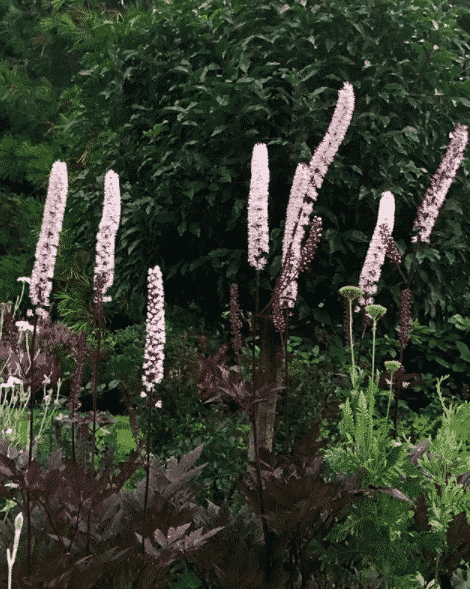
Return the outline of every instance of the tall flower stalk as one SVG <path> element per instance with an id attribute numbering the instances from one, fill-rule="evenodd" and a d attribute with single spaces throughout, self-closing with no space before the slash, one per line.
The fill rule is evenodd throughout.
<path id="1" fill-rule="evenodd" d="M 150 465 L 149 466 L 150 448 L 151 420 L 151 409 L 153 405 L 153 385 L 162 382 L 164 371 L 163 367 L 164 355 L 163 351 L 166 338 L 165 330 L 163 285 L 161 269 L 156 265 L 153 269 L 149 269 L 148 276 L 148 292 L 147 325 L 147 333 L 144 356 L 146 361 L 144 367 L 143 384 L 147 391 L 150 395 L 148 405 L 147 455 L 146 476 L 146 483 L 144 505 L 144 522 L 147 505 L 148 496 Z M 142 536 L 142 554 L 144 554 L 144 544 L 145 532 Z M 160 399 L 155 406 L 159 407 L 163 406 Z M 143 391 L 142 396 L 147 396 Z"/>
<path id="2" fill-rule="evenodd" d="M 380 203 L 377 223 L 359 279 L 359 287 L 365 291 L 365 295 L 358 301 L 361 306 L 372 304 L 372 296 L 377 292 L 377 285 L 380 275 L 382 266 L 384 262 L 387 247 L 382 238 L 382 231 L 390 235 L 393 233 L 394 224 L 395 204 L 394 195 L 388 191 L 383 193 Z M 361 308 L 357 305 L 354 311 L 358 312 Z"/>
<path id="3" fill-rule="evenodd" d="M 30 297 L 35 307 L 34 322 L 31 353 L 30 370 L 26 376 L 29 381 L 31 389 L 29 402 L 30 414 L 29 455 L 29 465 L 32 460 L 32 451 L 34 442 L 33 425 L 33 400 L 37 391 L 33 389 L 34 367 L 34 353 L 38 316 L 45 318 L 48 314 L 42 307 L 49 307 L 49 298 L 52 288 L 52 284 L 49 280 L 53 275 L 55 261 L 59 239 L 59 233 L 61 229 L 65 210 L 68 185 L 66 166 L 65 162 L 55 162 L 51 171 L 43 220 L 41 231 L 36 250 L 36 257 L 32 273 L 30 285 Z M 31 538 L 30 493 L 28 489 L 26 502 L 27 518 L 27 539 L 28 569 L 30 572 Z"/>
<path id="4" fill-rule="evenodd" d="M 327 132 L 315 152 L 308 166 L 302 163 L 297 166 L 289 198 L 283 244 L 282 268 L 272 298 L 263 311 L 258 312 L 259 273 L 266 263 L 263 255 L 269 253 L 268 224 L 268 195 L 269 173 L 267 146 L 263 144 L 256 144 L 253 150 L 252 163 L 252 175 L 248 205 L 248 261 L 256 270 L 257 295 L 256 302 L 256 310 L 252 318 L 253 334 L 256 334 L 257 320 L 272 321 L 279 334 L 285 362 L 287 385 L 288 381 L 287 360 L 283 333 L 287 331 L 287 323 L 297 296 L 297 279 L 300 272 L 308 265 L 312 258 L 321 234 L 321 219 L 316 217 L 309 223 L 311 212 L 329 166 L 333 160 L 349 126 L 354 108 L 354 94 L 352 85 L 347 81 L 339 92 L 337 105 Z M 254 461 L 256 441 L 255 437 L 257 428 L 261 445 L 272 451 L 277 396 L 273 400 L 258 404 L 256 419 L 256 427 L 251 431 L 249 449 L 249 461 Z M 277 384 L 277 372 L 275 362 L 269 361 L 273 356 L 269 349 L 279 346 L 278 341 L 268 341 L 266 328 L 261 335 L 260 347 L 261 353 L 261 369 L 265 370 L 265 379 L 258 382 Z M 310 233 L 306 243 L 301 250 L 301 243 L 305 233 L 305 227 L 310 224 Z M 270 310 L 274 311 L 267 319 L 265 314 Z M 253 388 L 255 384 L 255 376 L 253 367 Z M 284 317 L 286 309 L 288 314 Z"/>
<path id="5" fill-rule="evenodd" d="M 311 224 L 309 218 L 326 174 L 344 138 L 352 118 L 354 110 L 354 94 L 353 87 L 350 83 L 346 82 L 338 94 L 338 101 L 331 122 L 325 135 L 313 155 L 308 168 L 303 164 L 299 164 L 295 174 L 288 204 L 283 246 L 282 268 L 279 282 L 275 288 L 280 290 L 274 294 L 282 293 L 280 297 L 274 296 L 280 308 L 286 307 L 293 308 L 297 295 L 297 279 L 300 272 L 310 261 L 307 256 L 307 243 L 301 253 L 301 243 L 305 233 L 305 227 L 310 225 L 310 236 L 315 236 L 322 221 L 316 216 Z M 282 320 L 279 316 L 275 324 L 278 330 L 284 327 Z"/>
<path id="6" fill-rule="evenodd" d="M 102 319 L 103 315 L 103 303 L 111 301 L 111 297 L 105 295 L 107 289 L 113 285 L 115 240 L 120 218 L 121 204 L 119 184 L 119 176 L 111 170 L 106 173 L 104 187 L 105 191 L 103 213 L 97 237 L 97 251 L 94 282 L 94 304 L 93 311 L 95 323 L 98 328 L 97 351 L 93 353 L 92 372 L 93 406 L 93 445 L 95 440 L 96 428 L 96 395 L 98 364 L 100 353 Z M 94 454 L 92 460 L 92 467 L 94 470 Z"/>
<path id="7" fill-rule="evenodd" d="M 52 288 L 52 284 L 49 280 L 53 275 L 56 255 L 59 242 L 59 234 L 62 228 L 64 214 L 65 210 L 68 187 L 66 164 L 62 162 L 54 162 L 51 172 L 41 231 L 36 250 L 36 260 L 33 268 L 30 286 L 30 297 L 36 308 L 36 314 L 42 314 L 37 312 L 38 307 L 49 307 L 49 298 Z"/>

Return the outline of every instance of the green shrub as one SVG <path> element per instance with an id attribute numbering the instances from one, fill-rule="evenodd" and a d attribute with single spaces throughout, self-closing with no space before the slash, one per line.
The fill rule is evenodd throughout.
<path id="1" fill-rule="evenodd" d="M 269 277 L 260 275 L 260 298 L 270 293 L 279 271 L 285 209 L 294 172 L 299 161 L 309 161 L 329 122 L 339 89 L 346 79 L 353 84 L 356 98 L 354 115 L 346 139 L 329 170 L 316 210 L 323 220 L 323 236 L 316 254 L 316 267 L 300 277 L 294 324 L 316 321 L 334 327 L 343 310 L 336 302 L 338 286 L 355 283 L 372 234 L 372 223 L 380 196 L 385 188 L 397 196 L 395 241 L 403 252 L 409 237 L 410 221 L 432 174 L 428 163 L 435 160 L 435 149 L 446 143 L 453 122 L 468 123 L 468 79 L 462 76 L 469 36 L 455 24 L 456 11 L 421 0 L 416 3 L 377 0 L 373 2 L 307 2 L 305 7 L 295 2 L 285 11 L 283 2 L 232 3 L 221 9 L 216 1 L 204 11 L 189 2 L 154 16 L 142 15 L 131 24 L 130 13 L 112 29 L 116 43 L 101 44 L 111 28 L 97 30 L 81 73 L 81 106 L 56 127 L 57 137 L 73 135 L 66 161 L 94 153 L 70 194 L 65 215 L 75 219 L 74 241 L 92 251 L 100 216 L 104 175 L 109 168 L 118 172 L 125 214 L 116 240 L 116 269 L 111 295 L 132 301 L 132 315 L 140 322 L 144 317 L 147 267 L 159 263 L 165 278 L 165 295 L 173 302 L 197 303 L 205 320 L 214 320 L 214 310 L 228 305 L 230 283 L 238 283 L 242 308 L 253 302 L 252 271 L 246 257 L 246 200 L 249 188 L 250 160 L 254 142 L 265 142 L 269 149 L 273 261 L 268 265 Z M 421 248 L 420 270 L 414 283 L 414 304 L 421 316 L 431 314 L 467 288 L 464 276 L 468 216 L 464 215 L 467 190 L 465 159 L 451 188 L 448 209 L 436 227 L 437 244 Z M 390 309 L 399 307 L 399 277 L 394 267 L 385 270 L 377 291 L 377 302 Z M 384 318 L 384 333 L 394 333 L 394 312 Z"/>

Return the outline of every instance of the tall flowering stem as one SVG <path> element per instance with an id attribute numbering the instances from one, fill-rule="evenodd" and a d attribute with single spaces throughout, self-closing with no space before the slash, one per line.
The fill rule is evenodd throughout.
<path id="1" fill-rule="evenodd" d="M 288 331 L 286 323 L 297 298 L 297 278 L 301 270 L 306 268 L 312 258 L 321 234 L 321 220 L 317 217 L 310 223 L 309 219 L 318 190 L 321 186 L 329 166 L 343 140 L 354 111 L 354 94 L 352 85 L 347 81 L 339 92 L 337 105 L 327 132 L 314 154 L 309 166 L 300 163 L 296 170 L 289 199 L 283 245 L 283 254 L 281 272 L 269 304 L 258 313 L 259 272 L 267 261 L 262 257 L 269 252 L 267 213 L 269 174 L 267 146 L 259 143 L 254 146 L 252 160 L 252 177 L 248 205 L 248 261 L 256 270 L 257 295 L 255 312 L 252 318 L 252 330 L 254 341 L 256 337 L 256 321 L 262 321 L 263 327 L 260 338 L 261 364 L 258 386 L 271 385 L 273 392 L 276 386 L 279 359 L 283 351 L 286 373 L 286 384 L 288 389 L 288 370 L 286 348 L 283 336 Z M 259 493 L 262 499 L 258 449 L 258 433 L 262 446 L 272 452 L 277 394 L 255 405 L 248 455 L 249 462 L 255 462 L 256 476 Z M 307 242 L 301 251 L 301 243 L 305 233 L 305 226 L 310 225 L 310 232 Z M 253 395 L 256 395 L 253 345 L 253 384 Z M 269 581 L 270 563 L 266 563 L 266 574 Z M 269 537 L 265 525 L 264 532 L 267 547 Z M 276 338 L 275 329 L 279 332 L 280 338 Z"/>
<path id="2" fill-rule="evenodd" d="M 62 228 L 68 187 L 66 163 L 57 161 L 53 165 L 51 172 L 41 231 L 36 250 L 36 260 L 33 268 L 30 286 L 30 298 L 35 306 L 49 306 L 49 298 L 52 288 L 52 284 L 49 280 L 53 275 L 59 240 L 59 234 Z"/>
<path id="3" fill-rule="evenodd" d="M 155 266 L 153 269 L 149 269 L 148 278 L 147 329 L 147 333 L 144 356 L 145 361 L 144 366 L 143 384 L 149 394 L 149 401 L 147 445 L 146 486 L 144 504 L 144 516 L 143 520 L 145 523 L 145 516 L 148 499 L 149 477 L 150 467 L 149 463 L 150 451 L 151 417 L 151 411 L 153 404 L 153 385 L 161 382 L 164 375 L 163 363 L 164 359 L 165 330 L 164 309 L 164 299 L 162 275 L 159 266 Z M 144 554 L 144 550 L 145 528 L 142 537 L 142 554 Z M 161 407 L 161 402 L 159 399 L 157 406 Z M 141 394 L 146 397 L 146 392 Z"/>
<path id="4" fill-rule="evenodd" d="M 113 285 L 115 240 L 120 220 L 121 202 L 118 176 L 114 171 L 110 170 L 106 173 L 104 187 L 104 203 L 102 216 L 97 237 L 97 251 L 94 280 L 94 305 L 93 312 L 95 323 L 98 328 L 97 350 L 92 353 L 93 426 L 93 446 L 95 441 L 96 425 L 96 395 L 98 364 L 100 353 L 101 331 L 104 302 L 112 301 L 110 296 L 104 296 L 107 289 Z M 92 457 L 92 467 L 94 470 L 94 451 Z"/>
<path id="5" fill-rule="evenodd" d="M 67 171 L 65 162 L 56 161 L 53 165 L 50 176 L 48 190 L 41 231 L 36 250 L 35 261 L 30 282 L 30 297 L 35 307 L 35 311 L 31 353 L 31 362 L 27 377 L 31 387 L 31 393 L 29 403 L 30 412 L 29 453 L 28 463 L 31 464 L 34 439 L 33 426 L 33 402 L 34 396 L 37 391 L 33 390 L 34 366 L 34 354 L 38 316 L 47 319 L 48 313 L 42 308 L 50 306 L 49 299 L 53 284 L 48 280 L 53 277 L 55 261 L 59 239 L 59 233 L 62 227 L 68 189 Z M 27 562 L 28 572 L 31 573 L 31 530 L 30 507 L 30 494 L 28 488 L 26 505 L 27 515 Z"/>
<path id="6" fill-rule="evenodd" d="M 305 267 L 308 259 L 306 253 L 301 255 L 300 247 L 310 215 L 327 171 L 343 141 L 354 111 L 354 95 L 353 86 L 346 81 L 343 87 L 339 92 L 337 105 L 327 131 L 314 153 L 307 170 L 304 164 L 299 164 L 295 174 L 289 199 L 283 245 L 283 265 L 280 282 L 276 287 L 283 290 L 281 298 L 281 307 L 286 306 L 292 308 L 297 297 L 297 278 L 301 267 Z M 292 260 L 288 262 L 289 250 L 292 250 Z M 319 227 L 319 217 L 317 223 L 312 240 Z M 282 328 L 282 324 L 278 323 L 277 328 Z M 277 299 L 278 292 L 274 291 Z"/>
<path id="7" fill-rule="evenodd" d="M 411 241 L 416 244 L 411 266 L 413 266 L 416 256 L 422 242 L 430 243 L 430 235 L 438 217 L 440 209 L 444 201 L 451 184 L 462 161 L 463 157 L 468 141 L 468 126 L 457 123 L 453 131 L 449 135 L 451 140 L 444 156 L 424 196 L 412 228 L 418 229 L 418 234 L 413 236 Z M 409 276 L 405 280 L 408 286 L 411 282 L 413 275 L 410 268 Z"/>
<path id="8" fill-rule="evenodd" d="M 97 237 L 97 252 L 94 279 L 94 296 L 93 313 L 95 325 L 98 329 L 97 340 L 97 349 L 91 352 L 92 380 L 93 422 L 92 437 L 91 472 L 94 472 L 94 454 L 96 434 L 96 426 L 98 366 L 100 355 L 101 333 L 103 314 L 103 303 L 111 301 L 111 297 L 104 297 L 106 290 L 113 284 L 115 238 L 119 224 L 121 205 L 120 201 L 119 178 L 115 172 L 111 170 L 105 175 L 104 192 L 104 203 L 102 216 Z M 89 554 L 90 544 L 91 509 L 88 514 L 87 531 L 87 552 Z M 81 372 L 80 368 L 77 372 Z"/>
<path id="9" fill-rule="evenodd" d="M 113 285 L 114 265 L 115 240 L 120 221 L 121 203 L 119 183 L 119 177 L 114 171 L 110 170 L 106 173 L 104 189 L 105 190 L 103 216 L 99 228 L 97 243 L 97 261 L 95 269 L 95 302 L 97 293 L 103 294 L 103 302 L 111 302 L 111 297 L 104 297 L 105 291 Z M 99 289 L 98 284 L 98 276 L 103 276 L 105 281 L 103 286 Z M 94 317 L 98 320 L 98 315 Z"/>
<path id="10" fill-rule="evenodd" d="M 278 352 L 284 351 L 284 358 L 286 365 L 286 378 L 288 382 L 287 363 L 283 334 L 287 329 L 284 317 L 285 308 L 290 316 L 297 296 L 297 278 L 300 272 L 307 267 L 312 258 L 321 234 L 321 220 L 318 216 L 309 221 L 317 195 L 317 191 L 322 185 L 323 179 L 344 137 L 351 120 L 354 109 L 354 94 L 352 85 L 347 82 L 339 92 L 337 105 L 327 132 L 315 152 L 309 165 L 302 163 L 297 167 L 291 188 L 287 210 L 283 247 L 282 267 L 272 298 L 266 307 L 259 313 L 257 307 L 252 319 L 253 334 L 256 334 L 256 321 L 263 320 L 265 328 L 261 335 L 261 367 L 265 372 L 265 382 L 277 383 L 276 357 Z M 267 211 L 269 174 L 267 147 L 263 144 L 256 144 L 253 149 L 252 164 L 252 177 L 248 205 L 248 261 L 257 270 L 257 284 L 259 290 L 259 272 L 267 262 L 263 257 L 269 250 Z M 259 405 L 259 419 L 264 420 L 260 440 L 266 440 L 266 447 L 271 451 L 274 432 L 275 404 L 264 403 Z M 271 321 L 280 335 L 280 342 L 273 335 L 269 337 L 268 325 Z M 305 246 L 300 248 L 307 225 L 310 225 L 310 233 Z M 254 430 L 250 440 L 249 457 L 254 458 Z M 272 308 L 272 314 L 266 316 Z"/>
<path id="11" fill-rule="evenodd" d="M 256 269 L 256 293 L 255 312 L 252 318 L 253 345 L 252 352 L 252 371 L 253 401 L 255 396 L 255 338 L 257 331 L 256 318 L 259 311 L 259 273 L 267 261 L 261 257 L 269 252 L 268 219 L 268 199 L 269 171 L 267 146 L 263 144 L 256 144 L 253 149 L 252 162 L 252 176 L 251 180 L 248 207 L 248 260 Z M 254 414 L 249 414 L 252 425 L 250 443 L 249 460 L 256 459 L 256 482 L 260 499 L 261 512 L 264 513 L 264 507 L 258 451 L 259 445 L 258 438 L 261 420 L 265 428 L 265 433 L 269 426 L 266 422 L 266 402 L 263 407 L 254 405 Z M 236 299 L 237 292 L 234 287 L 231 292 L 231 326 L 235 339 L 234 349 L 239 350 L 239 323 L 238 316 L 239 309 Z M 266 521 L 262 517 L 262 522 L 267 554 L 271 553 L 271 542 Z M 271 574 L 270 562 L 268 558 L 266 564 L 266 574 L 268 581 Z M 263 356 L 263 342 L 260 343 L 262 358 Z"/>
<path id="12" fill-rule="evenodd" d="M 252 318 L 252 326 L 253 334 L 257 334 L 257 326 L 256 319 L 259 309 L 259 273 L 265 266 L 267 258 L 262 256 L 269 254 L 268 217 L 269 170 L 267 145 L 263 144 L 256 144 L 253 148 L 250 189 L 248 201 L 248 262 L 256 268 L 256 275 L 257 292 L 255 304 L 255 312 Z M 255 410 L 255 414 L 253 418 L 253 428 L 252 432 L 254 447 L 258 448 L 259 420 L 259 414 L 262 409 L 258 406 Z M 234 289 L 231 294 L 231 322 L 236 321 L 236 316 L 239 311 L 236 300 L 236 293 Z M 255 394 L 255 348 L 253 344 L 252 353 L 252 372 L 253 394 Z M 232 332 L 236 333 L 238 323 L 231 324 Z M 255 455 L 253 450 L 251 458 Z M 238 347 L 239 343 L 234 344 Z"/>

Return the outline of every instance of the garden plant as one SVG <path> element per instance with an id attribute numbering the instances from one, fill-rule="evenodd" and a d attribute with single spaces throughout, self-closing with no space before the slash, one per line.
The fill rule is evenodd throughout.
<path id="1" fill-rule="evenodd" d="M 184 576 L 174 568 L 183 563 L 191 585 L 209 587 L 304 587 L 310 578 L 323 587 L 352 585 L 375 586 L 380 575 L 385 587 L 407 588 L 437 584 L 442 574 L 454 574 L 470 555 L 469 505 L 465 486 L 470 470 L 468 439 L 468 404 L 447 408 L 437 387 L 444 413 L 434 439 L 427 438 L 414 445 L 409 438 L 398 438 L 398 401 L 408 381 L 401 359 L 411 331 L 411 289 L 402 290 L 399 331 L 400 360 L 386 361 L 384 372 L 375 371 L 375 335 L 378 321 L 387 309 L 372 303 L 385 255 L 398 267 L 402 257 L 393 241 L 394 197 L 390 191 L 382 194 L 375 231 L 357 287 L 346 285 L 339 290 L 347 302 L 345 316 L 346 354 L 351 354 L 349 395 L 339 407 L 339 438 L 331 439 L 321 419 L 312 420 L 311 428 L 290 450 L 277 455 L 274 445 L 278 395 L 289 396 L 288 321 L 296 300 L 297 276 L 311 261 L 321 235 L 321 218 L 310 219 L 317 193 L 349 126 L 354 108 L 353 85 L 344 83 L 329 128 L 309 164 L 298 164 L 287 208 L 281 272 L 268 307 L 251 315 L 253 336 L 261 323 L 259 368 L 256 364 L 253 344 L 251 374 L 241 369 L 240 309 L 237 302 L 237 284 L 231 290 L 232 346 L 238 365 L 234 371 L 226 363 L 227 344 L 221 345 L 214 356 L 199 361 L 197 389 L 203 402 L 234 403 L 250 423 L 246 470 L 237 480 L 242 508 L 236 513 L 228 503 L 197 505 L 192 480 L 204 467 L 192 467 L 203 451 L 202 443 L 178 460 L 172 456 L 164 466 L 158 455 L 158 439 L 151 452 L 152 428 L 165 401 L 159 387 L 163 379 L 165 324 L 163 308 L 163 276 L 158 266 L 148 269 L 148 301 L 142 398 L 146 409 L 140 432 L 130 397 L 128 411 L 136 448 L 126 460 L 114 461 L 115 444 L 104 444 L 99 468 L 95 469 L 97 430 L 110 422 L 96 411 L 103 309 L 113 279 L 114 243 L 120 216 L 119 177 L 111 170 L 106 173 L 103 216 L 97 238 L 97 257 L 94 276 L 96 349 L 87 340 L 86 333 L 74 334 L 51 322 L 47 309 L 56 252 L 67 196 L 67 167 L 57 160 L 51 170 L 46 207 L 32 276 L 26 279 L 35 311 L 28 311 L 33 324 L 16 321 L 10 305 L 5 310 L 1 344 L 20 357 L 20 338 L 25 337 L 29 363 L 20 365 L 7 384 L 29 392 L 19 402 L 29 410 L 29 435 L 26 450 L 17 443 L 10 423 L 0 438 L 0 497 L 15 501 L 0 528 L 0 541 L 6 550 L 7 562 L 1 562 L 1 574 L 10 587 L 169 587 Z M 441 163 L 426 192 L 415 221 L 415 248 L 429 239 L 444 199 L 463 157 L 468 138 L 468 127 L 457 123 Z M 248 257 L 259 277 L 268 249 L 267 209 L 269 185 L 268 151 L 265 144 L 254 144 L 248 210 Z M 72 357 L 75 363 L 66 417 L 52 421 L 58 448 L 40 461 L 37 446 L 41 439 L 33 420 L 35 394 L 46 385 L 60 386 L 61 360 Z M 362 389 L 364 373 L 356 368 L 352 329 L 352 301 L 361 314 L 363 327 L 373 325 L 372 370 L 365 394 Z M 93 411 L 81 417 L 79 396 L 85 352 L 91 354 Z M 284 355 L 269 358 L 269 323 L 277 332 Z M 63 450 L 61 424 L 70 425 L 71 447 Z M 385 416 L 375 421 L 375 401 L 386 400 Z M 145 477 L 134 486 L 125 486 L 140 466 Z M 381 376 L 389 387 L 384 400 L 378 385 Z M 352 562 L 362 570 L 355 576 L 351 572 Z M 281 364 L 286 379 L 278 379 Z M 302 247 L 307 226 L 310 234 Z"/>

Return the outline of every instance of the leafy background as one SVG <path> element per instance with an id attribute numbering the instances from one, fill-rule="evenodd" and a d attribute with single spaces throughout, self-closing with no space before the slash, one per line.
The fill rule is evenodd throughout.
<path id="1" fill-rule="evenodd" d="M 396 209 L 394 236 L 408 269 L 412 257 L 411 232 L 417 209 L 442 158 L 456 122 L 469 124 L 468 73 L 469 3 L 385 0 L 250 2 L 211 0 L 202 5 L 192 0 L 147 3 L 14 1 L 0 0 L 0 178 L 4 187 L 0 192 L 0 300 L 15 300 L 23 288 L 16 278 L 31 274 L 52 162 L 58 159 L 67 162 L 69 190 L 52 297 L 57 305 L 65 293 L 90 304 L 96 237 L 102 213 L 104 175 L 110 168 L 119 174 L 122 200 L 121 221 L 116 240 L 114 284 L 108 292 L 114 299 L 106 308 L 109 319 L 118 313 L 135 325 L 146 321 L 147 269 L 158 264 L 162 270 L 166 305 L 192 312 L 206 329 L 231 328 L 221 312 L 228 309 L 230 285 L 237 282 L 242 309 L 255 309 L 255 271 L 247 262 L 247 208 L 253 146 L 257 141 L 268 144 L 270 172 L 269 230 L 270 252 L 265 271 L 261 273 L 260 308 L 267 304 L 280 268 L 284 222 L 291 183 L 298 162 L 309 161 L 327 129 L 344 81 L 353 83 L 356 101 L 351 125 L 319 192 L 314 213 L 322 218 L 323 234 L 312 264 L 299 278 L 298 298 L 292 319 L 293 333 L 306 334 L 318 323 L 332 330 L 341 325 L 344 308 L 337 291 L 346 284 L 357 284 L 375 225 L 381 193 L 388 189 L 395 195 Z M 425 323 L 431 318 L 443 322 L 447 304 L 462 301 L 468 292 L 468 160 L 465 156 L 446 199 L 428 245 L 423 245 L 412 285 L 413 315 Z M 394 266 L 385 264 L 374 301 L 389 308 L 381 329 L 394 337 L 403 280 Z M 25 312 L 29 301 L 27 285 L 20 312 Z"/>

